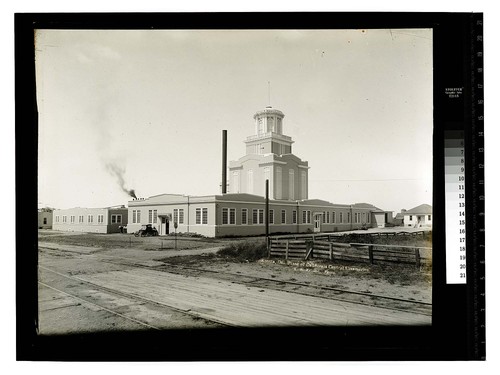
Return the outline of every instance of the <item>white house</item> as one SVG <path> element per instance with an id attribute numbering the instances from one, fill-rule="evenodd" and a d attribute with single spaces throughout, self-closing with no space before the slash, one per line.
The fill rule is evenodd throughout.
<path id="1" fill-rule="evenodd" d="M 432 227 L 432 206 L 427 204 L 423 204 L 403 212 L 404 215 L 403 224 L 406 227 L 413 227 L 417 228 L 422 227 Z"/>

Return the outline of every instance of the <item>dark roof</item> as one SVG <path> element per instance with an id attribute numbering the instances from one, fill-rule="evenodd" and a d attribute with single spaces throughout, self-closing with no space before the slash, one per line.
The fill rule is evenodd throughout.
<path id="1" fill-rule="evenodd" d="M 423 204 L 418 206 L 404 212 L 404 215 L 415 214 L 432 214 L 432 206 L 431 206 L 427 204 Z"/>

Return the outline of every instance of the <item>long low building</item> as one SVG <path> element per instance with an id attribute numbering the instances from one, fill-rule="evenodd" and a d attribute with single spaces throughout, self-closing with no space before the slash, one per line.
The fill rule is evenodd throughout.
<path id="1" fill-rule="evenodd" d="M 128 209 L 123 206 L 119 207 L 97 208 L 79 208 L 81 207 L 53 211 L 53 229 L 56 230 L 78 232 L 109 233 L 116 233 L 120 231 L 120 227 L 126 225 L 128 221 Z"/>
<path id="2" fill-rule="evenodd" d="M 195 233 L 210 237 L 265 235 L 265 198 L 257 195 L 240 193 L 205 196 L 192 196 L 172 194 L 164 194 L 142 199 L 133 200 L 128 202 L 128 233 L 136 231 L 144 224 L 152 224 L 158 231 L 160 235 L 165 235 L 174 231 L 174 223 L 177 223 L 176 232 Z M 384 227 L 386 222 L 392 220 L 392 213 L 381 210 L 374 206 L 366 203 L 349 205 L 335 204 L 325 201 L 316 199 L 295 201 L 281 200 L 269 200 L 269 230 L 270 234 L 281 233 L 332 232 L 359 229 L 363 227 Z"/>

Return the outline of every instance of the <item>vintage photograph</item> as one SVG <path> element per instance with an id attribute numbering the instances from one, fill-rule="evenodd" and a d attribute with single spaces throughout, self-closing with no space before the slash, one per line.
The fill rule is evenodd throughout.
<path id="1" fill-rule="evenodd" d="M 36 94 L 38 122 L 38 334 L 43 336 L 104 332 L 276 327 L 317 327 L 432 326 L 433 128 L 433 30 L 422 28 L 397 29 L 109 30 L 37 29 L 35 33 Z"/>

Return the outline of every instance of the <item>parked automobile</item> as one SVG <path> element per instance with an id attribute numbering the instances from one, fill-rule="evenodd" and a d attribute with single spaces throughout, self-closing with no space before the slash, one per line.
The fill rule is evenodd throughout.
<path id="1" fill-rule="evenodd" d="M 158 232 L 157 229 L 150 224 L 146 224 L 148 225 L 142 225 L 141 229 L 140 229 L 133 234 L 137 237 L 150 236 L 158 236 Z"/>

